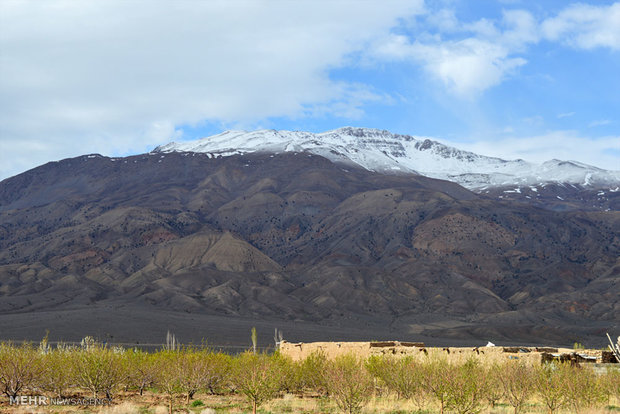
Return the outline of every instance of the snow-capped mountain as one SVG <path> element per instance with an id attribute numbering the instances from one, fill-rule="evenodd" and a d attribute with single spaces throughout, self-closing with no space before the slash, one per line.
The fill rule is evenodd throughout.
<path id="1" fill-rule="evenodd" d="M 223 156 L 256 152 L 307 152 L 325 157 L 333 161 L 359 165 L 368 170 L 386 173 L 417 173 L 425 176 L 453 181 L 467 188 L 478 191 L 494 187 L 543 185 L 547 183 L 572 184 L 587 188 L 605 188 L 618 191 L 620 184 L 620 171 L 609 171 L 574 161 L 551 160 L 540 164 L 519 160 L 508 160 L 480 155 L 458 149 L 424 137 L 394 134 L 384 130 L 346 127 L 318 134 L 308 132 L 267 130 L 251 131 L 231 131 L 189 142 L 178 143 L 174 142 L 156 148 L 153 152 L 197 152 Z"/>

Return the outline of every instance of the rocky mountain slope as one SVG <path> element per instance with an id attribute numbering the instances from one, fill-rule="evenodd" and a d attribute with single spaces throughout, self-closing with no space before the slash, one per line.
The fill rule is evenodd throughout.
<path id="1" fill-rule="evenodd" d="M 454 183 L 407 173 L 387 174 L 370 171 L 353 162 L 337 163 L 312 151 L 258 151 L 234 155 L 180 151 L 167 147 L 152 153 L 120 159 L 91 155 L 50 163 L 0 182 L 0 312 L 4 326 L 26 314 L 49 315 L 45 322 L 51 330 L 68 323 L 67 315 L 105 307 L 110 330 L 124 329 L 126 337 L 141 337 L 139 327 L 157 317 L 172 319 L 171 314 L 204 315 L 235 323 L 244 320 L 272 321 L 277 326 L 316 326 L 322 329 L 304 329 L 299 339 L 337 339 L 333 332 L 367 332 L 369 337 L 414 338 L 426 337 L 440 340 L 548 343 L 596 342 L 606 331 L 620 328 L 620 213 L 616 211 L 553 211 L 472 192 Z M 136 320 L 114 325 L 114 311 L 130 307 Z M 63 318 L 54 319 L 51 312 L 65 312 Z M 225 328 L 210 326 L 212 336 Z"/>

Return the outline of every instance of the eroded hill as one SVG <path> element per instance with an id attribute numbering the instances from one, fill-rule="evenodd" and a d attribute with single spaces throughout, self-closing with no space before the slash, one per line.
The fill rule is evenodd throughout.
<path id="1" fill-rule="evenodd" d="M 0 313 L 18 314 L 109 305 L 240 318 L 256 318 L 286 322 L 300 321 L 346 328 L 369 329 L 378 334 L 390 332 L 465 340 L 493 338 L 559 343 L 596 337 L 606 330 L 620 329 L 620 212 L 554 212 L 523 204 L 498 201 L 473 193 L 453 183 L 414 175 L 385 175 L 347 166 L 307 153 L 259 154 L 215 158 L 196 153 L 169 153 L 111 159 L 92 155 L 50 163 L 0 183 Z"/>

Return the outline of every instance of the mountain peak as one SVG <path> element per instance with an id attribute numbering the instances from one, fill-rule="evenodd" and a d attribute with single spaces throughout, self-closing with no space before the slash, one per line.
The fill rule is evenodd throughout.
<path id="1" fill-rule="evenodd" d="M 551 160 L 538 165 L 522 160 L 507 160 L 481 155 L 446 145 L 430 138 L 398 134 L 385 130 L 346 126 L 319 134 L 301 131 L 271 130 L 246 131 L 231 130 L 197 140 L 179 143 L 174 142 L 155 148 L 153 152 L 197 152 L 224 156 L 260 152 L 307 152 L 325 157 L 335 162 L 354 164 L 371 171 L 391 174 L 398 173 L 413 173 L 456 182 L 472 190 L 479 190 L 491 187 L 534 185 L 548 183 L 571 184 L 594 188 L 601 188 L 620 185 L 620 171 L 609 171 L 574 161 Z"/>

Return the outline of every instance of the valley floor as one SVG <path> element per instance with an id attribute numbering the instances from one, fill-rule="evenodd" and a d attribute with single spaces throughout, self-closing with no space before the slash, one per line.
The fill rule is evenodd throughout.
<path id="1" fill-rule="evenodd" d="M 162 347 L 168 331 L 174 334 L 181 344 L 201 344 L 205 342 L 212 348 L 234 353 L 246 350 L 251 345 L 250 331 L 253 326 L 257 328 L 259 348 L 265 350 L 274 349 L 274 329 L 283 332 L 283 339 L 293 342 L 393 340 L 423 342 L 428 346 L 447 346 L 466 347 L 485 346 L 489 340 L 499 346 L 540 346 L 571 347 L 578 342 L 589 348 L 607 348 L 606 332 L 620 332 L 620 321 L 571 321 L 571 330 L 556 330 L 552 327 L 528 328 L 516 322 L 508 327 L 499 328 L 440 315 L 420 315 L 418 320 L 401 321 L 393 324 L 378 320 L 351 320 L 345 319 L 316 322 L 243 317 L 235 315 L 223 315 L 173 311 L 145 305 L 139 306 L 128 303 L 113 303 L 108 305 L 73 306 L 51 310 L 45 309 L 27 312 L 0 312 L 0 340 L 25 341 L 39 342 L 49 330 L 49 342 L 79 342 L 86 336 L 90 336 L 103 343 L 154 350 Z"/>

